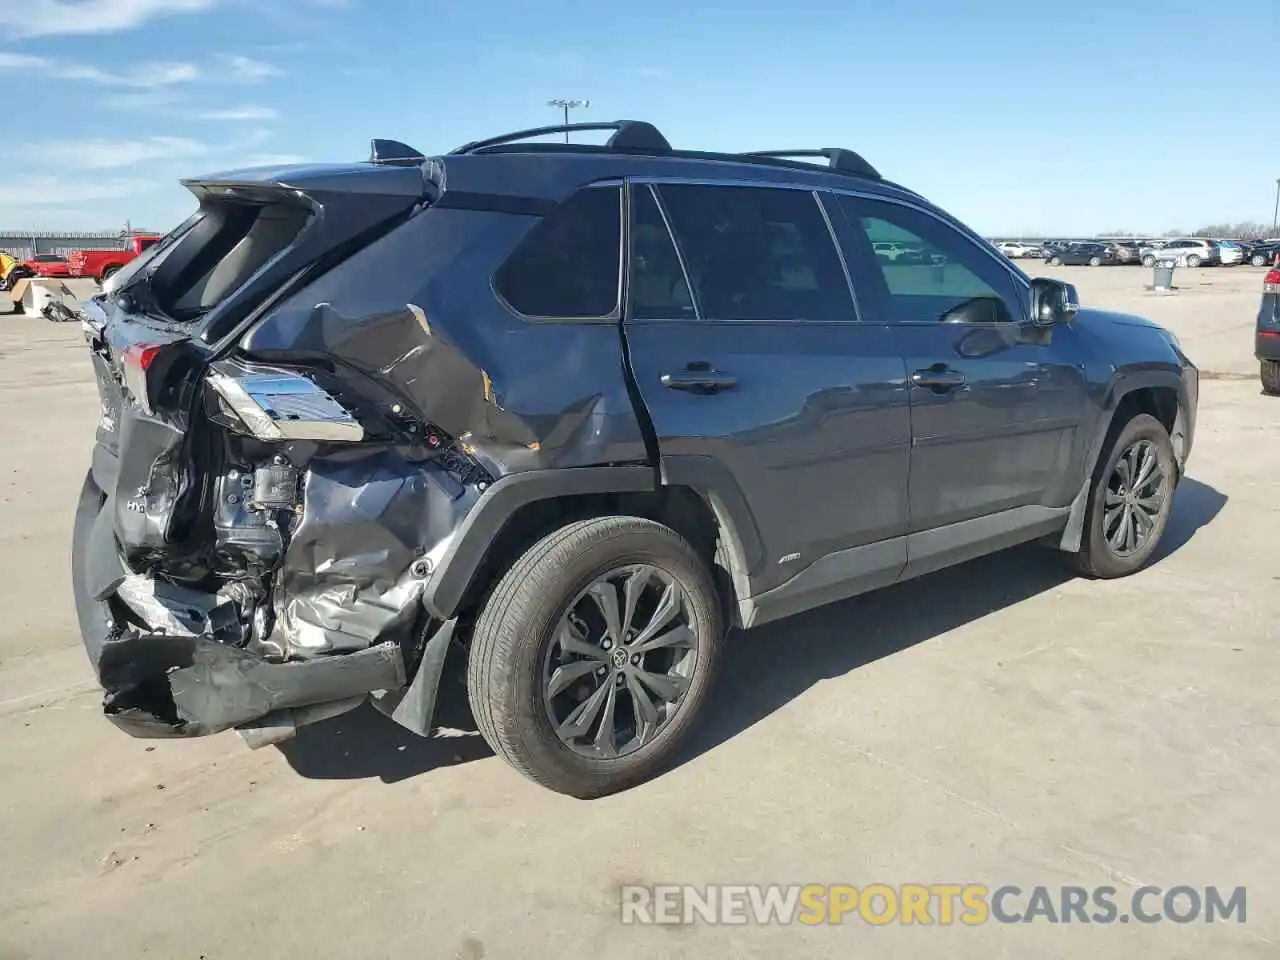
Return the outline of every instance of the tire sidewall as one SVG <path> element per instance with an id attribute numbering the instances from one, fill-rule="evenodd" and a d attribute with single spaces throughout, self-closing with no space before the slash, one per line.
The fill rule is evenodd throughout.
<path id="1" fill-rule="evenodd" d="M 518 725 L 515 735 L 539 768 L 558 770 L 557 779 L 568 779 L 587 788 L 569 791 L 589 796 L 600 792 L 591 785 L 608 783 L 608 793 L 647 777 L 677 744 L 698 714 L 714 677 L 723 626 L 711 576 L 690 547 L 672 531 L 657 524 L 637 520 L 651 529 L 636 527 L 595 542 L 569 559 L 562 568 L 566 574 L 560 586 L 541 595 L 528 610 L 528 622 L 522 625 L 523 635 L 513 650 L 514 658 L 503 689 L 492 692 L 506 701 Z M 682 590 L 691 627 L 698 639 L 697 659 L 689 687 L 677 713 L 650 742 L 628 755 L 606 760 L 594 760 L 575 753 L 560 740 L 546 711 L 543 694 L 543 668 L 556 626 L 572 602 L 597 579 L 615 569 L 635 564 L 649 564 L 673 577 Z M 566 541 L 566 549 L 579 549 L 570 541 Z"/>
<path id="2" fill-rule="evenodd" d="M 1274 360 L 1260 360 L 1260 380 L 1265 394 L 1274 396 L 1280 394 L 1280 361 Z"/>
<path id="3" fill-rule="evenodd" d="M 1095 476 L 1090 498 L 1087 525 L 1088 546 L 1093 570 L 1100 576 L 1110 578 L 1135 572 L 1145 566 L 1159 546 L 1172 511 L 1172 503 L 1176 487 L 1177 469 L 1171 440 L 1162 424 L 1150 415 L 1139 414 L 1128 421 L 1112 443 L 1101 469 Z M 1141 439 L 1151 440 L 1155 446 L 1160 466 L 1168 480 L 1168 489 L 1165 506 L 1148 541 L 1141 549 L 1126 557 L 1119 557 L 1112 552 L 1106 541 L 1103 529 L 1104 500 L 1109 477 L 1123 453 L 1136 441 Z"/>

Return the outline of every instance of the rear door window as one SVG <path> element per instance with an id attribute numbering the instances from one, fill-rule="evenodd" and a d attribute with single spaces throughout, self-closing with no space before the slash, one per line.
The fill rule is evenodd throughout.
<path id="1" fill-rule="evenodd" d="M 651 187 L 641 184 L 632 190 L 631 267 L 629 288 L 630 316 L 634 319 L 695 319 L 696 311 L 681 260 Z"/>
<path id="2" fill-rule="evenodd" d="M 588 187 L 573 195 L 533 227 L 494 275 L 496 290 L 516 312 L 531 317 L 569 319 L 592 319 L 617 317 L 621 274 L 621 187 Z"/>
<path id="3" fill-rule="evenodd" d="M 657 187 L 690 278 L 701 315 L 707 319 L 739 321 L 845 321 L 857 319 L 851 293 L 834 241 L 816 197 L 809 191 L 756 187 L 662 184 Z"/>

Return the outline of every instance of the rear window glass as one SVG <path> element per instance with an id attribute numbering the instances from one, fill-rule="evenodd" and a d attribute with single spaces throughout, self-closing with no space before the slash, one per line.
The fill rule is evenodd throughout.
<path id="1" fill-rule="evenodd" d="M 576 193 L 539 222 L 525 236 L 494 276 L 495 288 L 512 308 L 525 316 L 574 319 L 606 318 L 616 316 L 619 300 L 621 268 L 621 190 L 617 187 L 589 187 Z"/>
<path id="2" fill-rule="evenodd" d="M 163 279 L 164 310 L 179 319 L 190 319 L 204 315 L 236 291 L 275 257 L 291 245 L 311 218 L 310 208 L 289 204 L 263 204 L 225 203 L 217 209 L 176 246 L 172 259 L 182 259 L 174 275 Z M 192 246 L 191 257 L 184 256 L 188 243 Z"/>

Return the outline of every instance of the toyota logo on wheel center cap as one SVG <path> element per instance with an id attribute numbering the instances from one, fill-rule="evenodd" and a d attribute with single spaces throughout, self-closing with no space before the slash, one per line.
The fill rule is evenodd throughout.
<path id="1" fill-rule="evenodd" d="M 625 666 L 628 660 L 628 653 L 623 647 L 617 647 L 612 651 L 611 656 L 612 662 L 614 667 L 619 669 Z"/>

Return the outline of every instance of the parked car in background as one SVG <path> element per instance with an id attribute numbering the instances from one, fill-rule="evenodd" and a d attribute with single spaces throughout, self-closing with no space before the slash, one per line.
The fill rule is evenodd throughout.
<path id="1" fill-rule="evenodd" d="M 1060 248 L 1054 248 L 1046 258 L 1052 265 L 1083 265 L 1098 266 L 1118 263 L 1114 249 L 1107 243 L 1082 241 L 1072 243 Z"/>
<path id="2" fill-rule="evenodd" d="M 1130 238 L 1110 240 L 1109 242 L 1117 263 L 1124 264 L 1137 264 L 1141 262 L 1141 250 L 1140 241 Z"/>
<path id="3" fill-rule="evenodd" d="M 1280 268 L 1274 268 L 1265 275 L 1261 302 L 1256 324 L 1255 355 L 1260 364 L 1260 378 L 1264 392 L 1270 395 L 1280 395 Z"/>
<path id="4" fill-rule="evenodd" d="M 904 244 L 898 241 L 884 241 L 873 244 L 873 248 L 876 258 L 883 259 L 892 262 L 896 261 L 903 257 L 907 252 Z"/>
<path id="5" fill-rule="evenodd" d="M 1252 265 L 1257 267 L 1274 265 L 1276 256 L 1280 253 L 1280 240 L 1261 240 L 1251 244 L 1249 248 L 1249 261 Z"/>
<path id="6" fill-rule="evenodd" d="M 1041 249 L 1036 245 L 1020 241 L 1006 241 L 998 244 L 998 248 L 1003 254 L 1011 259 L 1037 257 L 1041 256 Z"/>
<path id="7" fill-rule="evenodd" d="M 1246 259 L 1244 246 L 1240 242 L 1232 240 L 1221 239 L 1214 241 L 1218 246 L 1220 264 L 1225 266 L 1243 263 Z"/>
<path id="8" fill-rule="evenodd" d="M 34 277 L 47 278 L 63 278 L 71 276 L 67 258 L 58 254 L 37 254 L 11 267 L 5 278 L 7 289 L 12 289 L 21 279 Z"/>
<path id="9" fill-rule="evenodd" d="M 73 251 L 69 257 L 70 275 L 78 277 L 90 277 L 100 282 L 105 281 L 162 238 L 156 235 L 136 235 L 128 239 L 124 247 L 118 249 Z"/>
<path id="10" fill-rule="evenodd" d="M 1142 251 L 1142 264 L 1151 268 L 1159 260 L 1171 260 L 1180 265 L 1191 267 L 1219 264 L 1221 260 L 1218 246 L 1215 241 L 1197 238 L 1175 238 L 1167 241 L 1159 248 L 1147 248 Z"/>

